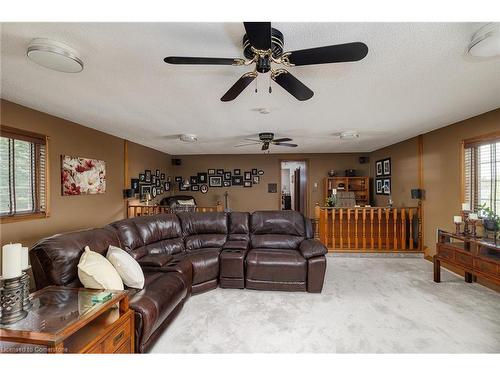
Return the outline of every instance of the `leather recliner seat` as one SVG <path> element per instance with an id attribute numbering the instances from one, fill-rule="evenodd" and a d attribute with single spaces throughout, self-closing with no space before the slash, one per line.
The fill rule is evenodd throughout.
<path id="1" fill-rule="evenodd" d="M 321 292 L 326 267 L 325 246 L 313 238 L 311 221 L 294 211 L 260 211 L 252 214 L 239 212 L 227 213 L 193 213 L 163 214 L 120 220 L 102 228 L 60 234 L 40 240 L 29 252 L 37 289 L 50 285 L 81 286 L 77 273 L 77 265 L 86 245 L 105 256 L 109 245 L 120 247 L 137 259 L 145 274 L 145 285 L 142 290 L 128 289 L 130 305 L 135 314 L 135 352 L 147 351 L 180 310 L 190 295 L 216 288 L 219 282 L 221 287 L 271 290 Z"/>

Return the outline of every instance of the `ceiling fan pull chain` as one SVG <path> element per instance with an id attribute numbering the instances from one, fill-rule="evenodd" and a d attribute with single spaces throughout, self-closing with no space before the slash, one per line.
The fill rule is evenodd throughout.
<path id="1" fill-rule="evenodd" d="M 272 82 L 271 78 L 271 75 L 269 75 L 269 93 L 272 93 L 271 80 Z"/>
<path id="2" fill-rule="evenodd" d="M 258 91 L 258 80 L 255 80 L 255 93 L 259 92 Z"/>

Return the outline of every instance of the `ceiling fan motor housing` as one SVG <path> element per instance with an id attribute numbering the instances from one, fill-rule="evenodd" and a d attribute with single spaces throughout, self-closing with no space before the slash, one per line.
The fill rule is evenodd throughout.
<path id="1" fill-rule="evenodd" d="M 274 138 L 274 133 L 268 132 L 262 132 L 264 133 L 259 133 L 259 139 L 264 142 L 271 142 Z"/>
<path id="2" fill-rule="evenodd" d="M 271 48 L 273 57 L 277 58 L 283 54 L 284 46 L 284 39 L 283 34 L 278 30 L 272 27 L 271 32 Z M 257 64 L 257 71 L 261 73 L 268 73 L 271 69 L 270 59 L 268 56 L 258 57 Z M 248 59 L 254 59 L 255 54 L 252 49 L 246 33 L 243 38 L 243 42 L 244 56 Z"/>

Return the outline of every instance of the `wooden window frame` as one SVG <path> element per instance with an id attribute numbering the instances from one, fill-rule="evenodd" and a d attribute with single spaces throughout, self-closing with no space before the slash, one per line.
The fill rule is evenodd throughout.
<path id="1" fill-rule="evenodd" d="M 484 144 L 488 144 L 496 140 L 500 139 L 500 131 L 496 131 L 494 132 L 488 133 L 474 137 L 461 140 L 460 157 L 460 164 L 461 168 L 460 172 L 461 180 L 461 196 L 462 202 L 466 202 L 465 189 L 465 148 L 478 147 Z M 474 176 L 474 184 L 477 184 L 477 176 Z M 473 208 L 472 205 L 473 202 L 471 202 L 471 208 Z"/>
<path id="2" fill-rule="evenodd" d="M 40 143 L 45 145 L 45 166 L 44 170 L 45 178 L 45 189 L 44 193 L 45 207 L 44 211 L 40 212 L 14 214 L 6 216 L 0 216 L 0 224 L 47 218 L 50 216 L 50 196 L 49 151 L 49 142 L 50 140 L 48 136 L 33 132 L 8 126 L 2 124 L 0 127 L 0 135 L 6 137 L 33 142 L 34 139 L 38 139 Z M 34 189 L 39 190 L 39 184 L 37 182 Z M 36 199 L 39 199 L 38 190 L 36 194 Z M 36 172 L 38 175 L 39 171 L 37 168 Z"/>

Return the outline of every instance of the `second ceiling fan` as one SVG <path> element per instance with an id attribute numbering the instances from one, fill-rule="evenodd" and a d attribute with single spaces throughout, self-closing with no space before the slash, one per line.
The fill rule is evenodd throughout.
<path id="1" fill-rule="evenodd" d="M 284 52 L 284 36 L 279 30 L 272 28 L 270 22 L 243 22 L 246 33 L 243 38 L 243 47 L 245 59 L 239 58 L 184 57 L 172 56 L 167 57 L 163 60 L 168 64 L 225 65 L 241 66 L 255 64 L 254 70 L 246 73 L 222 96 L 221 101 L 232 101 L 261 73 L 271 72 L 271 79 L 297 99 L 303 101 L 310 99 L 315 93 L 284 68 L 273 69 L 272 63 L 281 65 L 285 67 L 331 63 L 336 63 L 358 61 L 364 58 L 368 52 L 368 48 L 363 42 L 357 42 L 319 47 L 288 52 Z"/>

